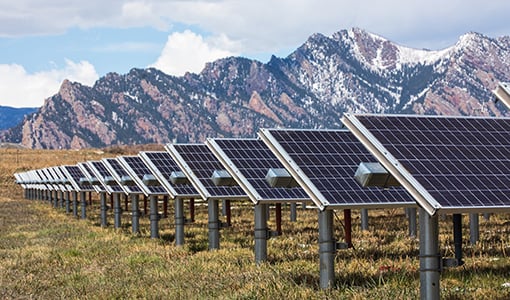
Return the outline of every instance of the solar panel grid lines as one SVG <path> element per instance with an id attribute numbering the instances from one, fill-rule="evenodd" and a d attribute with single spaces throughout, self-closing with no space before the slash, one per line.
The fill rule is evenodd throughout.
<path id="1" fill-rule="evenodd" d="M 125 193 L 124 189 L 119 185 L 117 184 L 111 185 L 107 185 L 105 182 L 105 178 L 109 177 L 113 177 L 112 173 L 107 169 L 103 161 L 88 161 L 87 163 L 89 166 L 91 170 L 99 180 L 100 182 L 103 186 L 108 194 L 117 193 Z"/>
<path id="2" fill-rule="evenodd" d="M 127 172 L 116 158 L 106 158 L 102 160 L 102 161 L 104 165 L 108 170 L 112 176 L 117 181 L 126 194 L 143 194 L 142 190 L 137 186 L 133 186 L 123 185 L 119 183 L 121 183 L 121 179 L 123 176 L 127 176 L 131 177 L 128 172 Z"/>
<path id="3" fill-rule="evenodd" d="M 507 183 L 510 177 L 510 118 L 414 116 L 392 115 L 346 115 L 344 123 L 357 135 L 388 169 L 392 174 L 400 177 L 400 181 L 410 190 L 417 201 L 432 215 L 440 210 L 455 212 L 508 210 L 510 206 L 510 187 Z"/>
<path id="4" fill-rule="evenodd" d="M 265 177 L 270 168 L 283 168 L 283 166 L 262 140 L 253 138 L 254 139 L 208 139 L 206 143 L 227 170 L 241 186 L 255 204 L 259 202 L 297 202 L 310 201 L 310 199 L 301 188 L 273 188 L 266 182 Z"/>
<path id="5" fill-rule="evenodd" d="M 88 186 L 80 184 L 80 178 L 84 178 L 84 175 L 80 168 L 76 165 L 64 165 L 66 166 L 61 166 L 61 169 L 66 177 L 67 177 L 76 192 L 85 192 L 94 191 L 94 189 L 90 186 Z"/>
<path id="6" fill-rule="evenodd" d="M 143 176 L 147 174 L 152 174 L 151 170 L 147 167 L 143 160 L 138 156 L 121 156 L 116 158 L 133 179 L 138 187 L 146 196 L 155 195 L 166 195 L 168 194 L 166 190 L 163 186 L 147 186 L 143 181 Z"/>
<path id="7" fill-rule="evenodd" d="M 53 190 L 53 186 L 49 183 L 49 179 L 44 171 L 44 169 L 37 169 L 39 170 L 35 170 L 35 172 L 40 180 L 40 187 L 46 190 Z"/>
<path id="8" fill-rule="evenodd" d="M 192 185 L 175 185 L 171 183 L 170 177 L 173 172 L 182 170 L 180 168 L 167 151 L 143 151 L 138 154 L 152 172 L 155 177 L 157 177 L 172 199 L 179 198 L 183 198 L 187 199 L 200 197 L 200 195 Z"/>
<path id="9" fill-rule="evenodd" d="M 363 188 L 353 179 L 360 162 L 372 162 L 377 161 L 348 130 L 311 130 L 289 129 L 261 129 L 258 134 L 271 149 L 321 210 L 329 208 L 373 208 L 413 206 L 415 203 L 407 192 L 402 188 L 396 188 L 382 189 L 378 187 Z"/>
<path id="10" fill-rule="evenodd" d="M 96 175 L 94 173 L 87 162 L 77 163 L 78 166 L 82 171 L 84 175 L 88 180 L 93 179 L 97 179 Z M 106 191 L 105 187 L 101 184 L 99 185 L 96 184 L 92 185 L 92 187 L 97 193 L 101 193 L 106 192 Z"/>
<path id="11" fill-rule="evenodd" d="M 63 181 L 65 182 L 61 184 L 65 187 L 65 191 L 72 191 L 73 189 L 73 188 L 69 180 L 63 172 L 60 166 L 57 166 L 53 168 L 53 170 L 58 177 Z"/>
<path id="12" fill-rule="evenodd" d="M 248 195 L 244 192 L 242 188 L 238 186 L 215 186 L 211 178 L 214 171 L 224 169 L 220 162 L 208 147 L 204 144 L 167 144 L 165 147 L 175 161 L 188 178 L 204 200 L 212 199 L 233 200 L 244 200 L 248 199 Z"/>
<path id="13" fill-rule="evenodd" d="M 54 184 L 53 184 L 56 190 L 63 191 L 61 192 L 67 191 L 67 187 L 64 185 L 63 180 L 64 179 L 62 175 L 57 173 L 56 171 L 56 167 L 51 167 L 47 168 L 47 170 L 50 174 L 52 177 L 54 181 Z"/>

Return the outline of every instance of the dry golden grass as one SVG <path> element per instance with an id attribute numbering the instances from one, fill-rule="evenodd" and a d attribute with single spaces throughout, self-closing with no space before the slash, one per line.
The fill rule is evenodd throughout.
<path id="1" fill-rule="evenodd" d="M 233 209 L 233 227 L 221 230 L 221 250 L 207 252 L 207 208 L 203 205 L 197 205 L 196 223 L 185 226 L 185 247 L 173 246 L 174 229 L 172 217 L 160 220 L 161 239 L 149 240 L 149 223 L 146 217 L 141 219 L 141 236 L 130 235 L 130 216 L 124 213 L 122 229 L 99 228 L 99 209 L 96 201 L 88 210 L 88 220 L 79 220 L 44 202 L 23 200 L 21 190 L 14 182 L 13 173 L 26 170 L 137 152 L 124 148 L 112 150 L 54 151 L 0 149 L 0 299 L 47 299 L 62 298 L 99 299 L 124 298 L 207 299 L 211 298 L 234 299 L 413 299 L 419 298 L 418 241 L 407 236 L 407 223 L 402 209 L 370 211 L 370 232 L 359 231 L 359 215 L 354 211 L 353 249 L 338 251 L 335 267 L 337 281 L 335 287 L 325 291 L 319 289 L 318 240 L 317 210 L 298 210 L 298 221 L 294 223 L 288 220 L 289 208 L 284 206 L 283 236 L 268 240 L 269 261 L 259 266 L 255 265 L 253 251 L 253 214 L 251 204 L 236 203 Z M 480 243 L 471 247 L 468 240 L 464 242 L 465 266 L 446 270 L 441 275 L 441 292 L 444 299 L 510 299 L 510 288 L 502 286 L 510 280 L 510 228 L 507 213 L 491 217 L 488 221 L 480 219 Z M 440 235 L 441 249 L 446 256 L 453 256 L 451 216 L 440 222 Z M 336 222 L 336 237 L 344 236 L 341 226 Z M 464 235 L 467 239 L 470 230 L 465 216 Z"/>

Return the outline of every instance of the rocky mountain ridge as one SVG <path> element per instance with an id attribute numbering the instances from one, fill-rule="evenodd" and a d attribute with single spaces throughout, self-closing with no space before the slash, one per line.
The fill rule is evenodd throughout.
<path id="1" fill-rule="evenodd" d="M 495 104 L 491 92 L 500 81 L 510 81 L 510 37 L 490 38 L 473 32 L 461 36 L 456 44 L 440 51 L 419 50 L 404 47 L 357 28 L 339 31 L 330 37 L 315 33 L 300 47 L 286 58 L 272 57 L 267 64 L 245 58 L 231 57 L 208 63 L 199 74 L 188 73 L 181 77 L 170 76 L 156 69 L 133 69 L 127 74 L 110 73 L 100 79 L 91 87 L 67 81 L 63 82 L 59 92 L 46 100 L 44 106 L 21 124 L 3 134 L 3 140 L 20 143 L 31 148 L 70 148 L 103 147 L 111 145 L 180 142 L 200 142 L 209 137 L 254 137 L 260 127 L 341 128 L 340 118 L 344 112 L 369 113 L 395 113 L 505 116 L 508 111 L 500 104 Z"/>

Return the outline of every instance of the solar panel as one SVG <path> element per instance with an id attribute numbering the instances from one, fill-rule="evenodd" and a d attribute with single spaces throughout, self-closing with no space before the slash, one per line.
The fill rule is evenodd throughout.
<path id="1" fill-rule="evenodd" d="M 74 191 L 79 192 L 85 192 L 94 191 L 92 187 L 80 184 L 80 178 L 81 178 L 85 177 L 83 173 L 77 165 L 65 165 L 67 166 L 62 166 L 61 169 L 64 174 L 69 180 L 71 184 L 73 187 Z"/>
<path id="2" fill-rule="evenodd" d="M 163 186 L 159 185 L 149 186 L 143 182 L 144 176 L 148 174 L 152 175 L 152 172 L 150 170 L 139 156 L 122 156 L 117 158 L 119 162 L 130 175 L 134 180 L 137 185 L 146 196 L 153 195 L 166 195 L 168 194 Z"/>
<path id="3" fill-rule="evenodd" d="M 179 171 L 181 170 L 167 151 L 147 151 L 139 153 L 140 158 L 144 161 L 147 166 L 158 179 L 162 185 L 166 190 L 172 199 L 179 198 L 196 198 L 200 196 L 196 190 L 191 184 L 187 185 L 176 185 L 172 184 L 170 179 L 172 172 Z"/>
<path id="4" fill-rule="evenodd" d="M 43 190 L 48 190 L 52 191 L 53 190 L 53 186 L 49 183 L 50 181 L 49 179 L 43 170 L 44 169 L 37 169 L 39 170 L 35 170 L 35 172 L 37 175 L 37 176 L 39 179 L 40 188 L 45 189 Z"/>
<path id="5" fill-rule="evenodd" d="M 64 182 L 64 179 L 62 174 L 56 172 L 57 167 L 51 167 L 46 170 L 51 174 L 51 175 L 54 181 L 54 184 L 53 184 L 56 189 L 63 192 L 68 191 L 68 189 Z"/>
<path id="6" fill-rule="evenodd" d="M 166 148 L 169 152 L 174 160 L 186 175 L 196 189 L 201 195 L 204 200 L 213 199 L 222 199 L 226 200 L 231 199 L 248 199 L 248 197 L 241 187 L 237 186 L 216 186 L 211 179 L 212 175 L 215 170 L 220 170 L 224 169 L 222 165 L 219 161 L 205 144 L 167 144 Z"/>
<path id="7" fill-rule="evenodd" d="M 113 158 L 106 158 L 102 160 L 104 165 L 109 171 L 116 181 L 119 183 L 121 182 L 121 178 L 125 176 L 131 177 L 129 174 L 119 162 L 117 159 Z M 139 187 L 135 185 L 120 185 L 126 194 L 143 194 L 143 193 Z"/>
<path id="8" fill-rule="evenodd" d="M 282 168 L 284 167 L 263 141 L 256 139 L 208 139 L 207 144 L 222 164 L 236 180 L 254 203 L 263 202 L 281 202 L 310 201 L 310 199 L 306 194 L 302 188 L 279 188 L 271 187 L 267 182 L 265 178 L 267 173 L 270 168 Z"/>
<path id="9" fill-rule="evenodd" d="M 90 186 L 80 184 L 80 178 L 81 178 L 85 177 L 80 169 L 77 165 L 73 165 L 75 166 L 62 166 L 60 169 L 70 182 L 75 192 L 91 192 L 95 190 Z"/>
<path id="10" fill-rule="evenodd" d="M 73 191 L 73 188 L 69 180 L 62 171 L 61 168 L 62 167 L 54 167 L 53 170 L 57 177 L 63 182 L 62 185 L 64 186 L 64 190 L 62 191 Z"/>
<path id="11" fill-rule="evenodd" d="M 102 161 L 88 161 L 87 163 L 89 166 L 94 175 L 100 182 L 103 186 L 107 193 L 111 194 L 114 193 L 125 193 L 124 189 L 119 185 L 117 184 L 111 184 L 107 185 L 105 182 L 105 178 L 113 177 L 112 173 L 107 169 Z"/>
<path id="12" fill-rule="evenodd" d="M 83 163 L 78 163 L 78 166 L 82 171 L 87 180 L 92 181 L 98 181 L 99 179 L 97 178 L 87 162 L 81 162 Z M 106 190 L 102 184 L 95 184 L 91 181 L 92 186 L 92 187 L 97 193 L 101 193 L 106 192 Z"/>
<path id="13" fill-rule="evenodd" d="M 362 162 L 372 162 L 377 161 L 352 134 L 345 130 L 297 130 L 275 129 L 260 129 L 259 134 L 262 139 L 285 166 L 291 174 L 305 190 L 309 196 L 321 210 L 327 208 L 355 208 L 400 207 L 414 205 L 415 203 L 409 194 L 402 187 L 383 189 L 378 187 L 362 188 L 353 177 L 361 161 Z"/>
<path id="14" fill-rule="evenodd" d="M 413 195 L 418 203 L 431 215 L 442 209 L 452 213 L 472 211 L 497 211 L 510 208 L 510 125 L 510 119 L 504 118 L 405 116 L 345 115 L 343 121 L 379 160 Z"/>

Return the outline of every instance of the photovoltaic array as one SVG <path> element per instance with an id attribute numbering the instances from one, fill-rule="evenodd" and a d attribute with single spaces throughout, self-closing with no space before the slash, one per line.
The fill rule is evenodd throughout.
<path id="1" fill-rule="evenodd" d="M 211 178 L 214 170 L 224 170 L 224 167 L 205 144 L 167 144 L 166 148 L 169 152 L 174 160 L 192 183 L 204 200 L 211 199 L 248 199 L 248 197 L 241 187 L 237 186 L 215 186 Z"/>
<path id="2" fill-rule="evenodd" d="M 237 181 L 255 203 L 262 202 L 281 202 L 304 201 L 311 201 L 301 187 L 292 188 L 275 188 L 270 186 L 265 179 L 266 174 L 270 168 L 282 168 L 284 167 L 263 141 L 256 139 L 208 139 L 207 144 L 220 160 L 225 169 L 235 176 Z"/>
<path id="3" fill-rule="evenodd" d="M 85 192 L 94 191 L 92 187 L 80 184 L 80 178 L 84 178 L 85 177 L 83 173 L 77 165 L 70 165 L 66 166 L 62 166 L 61 169 L 68 179 L 76 192 Z"/>
<path id="4" fill-rule="evenodd" d="M 146 196 L 153 195 L 166 195 L 167 193 L 163 186 L 159 185 L 151 186 L 146 185 L 143 181 L 143 177 L 148 174 L 152 175 L 152 173 L 139 156 L 121 156 L 117 158 L 119 162 L 130 175 L 140 189 Z"/>
<path id="5" fill-rule="evenodd" d="M 498 211 L 510 208 L 510 124 L 510 118 L 447 117 L 417 116 L 345 115 L 343 121 L 374 154 L 381 162 L 413 195 L 416 199 L 431 215 L 439 209 L 451 212 L 482 211 Z"/>
<path id="6" fill-rule="evenodd" d="M 347 130 L 310 130 L 262 129 L 258 132 L 262 139 L 305 190 L 310 197 L 320 209 L 333 208 L 342 208 L 399 207 L 415 205 L 413 198 L 402 187 L 393 187 L 386 189 L 376 187 L 362 188 L 353 177 L 361 161 L 362 162 L 377 162 L 376 158 Z"/>
<path id="7" fill-rule="evenodd" d="M 191 184 L 175 185 L 171 183 L 171 176 L 172 172 L 181 171 L 179 167 L 168 152 L 164 151 L 148 151 L 144 152 L 140 152 L 139 155 L 146 165 L 159 180 L 172 199 L 177 198 L 197 198 L 201 196 Z"/>
<path id="8" fill-rule="evenodd" d="M 102 183 L 107 193 L 111 194 L 114 193 L 124 193 L 124 191 L 120 185 L 116 184 L 112 184 L 108 185 L 105 183 L 105 179 L 110 177 L 114 178 L 112 174 L 105 166 L 103 162 L 104 161 L 88 161 L 87 164 L 89 165 L 90 169 L 95 175 L 98 180 Z"/>
<path id="9" fill-rule="evenodd" d="M 97 179 L 90 167 L 87 163 L 83 162 L 84 163 L 79 163 L 77 164 L 78 166 L 81 170 L 86 178 L 89 180 Z M 99 193 L 106 192 L 106 190 L 102 184 L 93 184 L 92 187 L 95 191 Z"/>
<path id="10" fill-rule="evenodd" d="M 109 170 L 110 174 L 114 177 L 117 182 L 120 183 L 123 176 L 131 177 L 128 172 L 124 169 L 117 159 L 113 158 L 107 158 L 102 160 L 103 163 L 105 167 Z M 126 194 L 143 194 L 143 193 L 140 188 L 136 185 L 124 185 L 120 184 L 121 188 L 125 191 Z"/>

